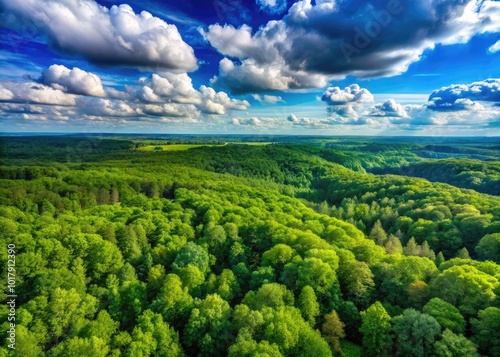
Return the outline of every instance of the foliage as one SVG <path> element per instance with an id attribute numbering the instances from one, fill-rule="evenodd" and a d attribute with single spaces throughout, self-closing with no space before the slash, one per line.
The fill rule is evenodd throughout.
<path id="1" fill-rule="evenodd" d="M 282 144 L 267 136 L 260 139 L 260 145 L 232 144 L 222 138 L 129 138 L 91 137 L 17 138 L 3 139 L 0 172 L 0 242 L 16 245 L 16 315 L 17 353 L 24 356 L 221 356 L 431 355 L 475 355 L 475 345 L 482 355 L 500 355 L 498 303 L 499 295 L 498 235 L 500 231 L 500 198 L 408 176 L 379 174 L 426 161 L 418 156 L 423 146 L 411 143 L 383 143 L 370 139 L 281 138 Z M 475 187 L 495 188 L 494 161 L 481 165 L 469 158 L 471 167 L 460 179 L 467 180 L 482 169 L 487 177 Z M 3 331 L 8 331 L 6 304 L 0 310 Z M 7 250 L 0 251 L 1 265 L 7 267 Z M 187 150 L 166 150 L 178 144 L 192 146 Z M 453 178 L 437 177 L 439 181 L 454 183 Z M 160 145 L 164 150 L 143 150 Z M 8 350 L 1 346 L 0 355 L 6 355 Z M 0 339 L 6 347 L 6 333 Z"/>

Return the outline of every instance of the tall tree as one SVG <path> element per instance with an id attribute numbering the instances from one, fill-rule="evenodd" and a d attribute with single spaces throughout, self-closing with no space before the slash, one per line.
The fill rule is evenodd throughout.
<path id="1" fill-rule="evenodd" d="M 374 225 L 370 232 L 369 238 L 371 239 L 379 245 L 383 247 L 387 240 L 387 235 L 385 231 L 382 226 L 381 220 L 377 220 Z"/>
<path id="2" fill-rule="evenodd" d="M 443 329 L 448 329 L 455 333 L 459 334 L 464 333 L 465 327 L 465 320 L 458 309 L 454 306 L 439 298 L 433 298 L 423 307 L 423 311 L 427 314 L 434 317 L 436 319 Z"/>
<path id="3" fill-rule="evenodd" d="M 484 310 L 479 311 L 477 319 L 472 319 L 471 321 L 473 337 L 472 337 L 473 341 L 477 343 L 479 347 L 479 352 L 488 356 L 500 356 L 500 308 L 493 307 L 489 307 Z"/>
<path id="4" fill-rule="evenodd" d="M 330 313 L 325 316 L 325 321 L 322 326 L 321 330 L 324 338 L 329 344 L 332 350 L 335 355 L 339 355 L 342 350 L 341 346 L 340 341 L 346 336 L 344 330 L 344 325 L 338 316 L 337 312 L 333 309 Z"/>
<path id="5" fill-rule="evenodd" d="M 361 326 L 360 331 L 363 335 L 362 341 L 364 352 L 366 356 L 375 356 L 373 357 L 389 356 L 392 343 L 392 333 L 391 318 L 385 309 L 379 301 L 377 301 L 366 310 L 361 312 L 362 325 Z"/>
<path id="6" fill-rule="evenodd" d="M 407 356 L 424 357 L 432 355 L 435 341 L 441 330 L 439 323 L 432 316 L 421 313 L 413 309 L 405 309 L 403 314 L 393 318 L 396 349 L 397 355 L 402 356 Z"/>
<path id="7" fill-rule="evenodd" d="M 500 264 L 500 233 L 490 234 L 486 235 L 480 240 L 478 244 L 475 248 L 475 250 L 478 255 L 480 259 L 489 260 L 493 261 Z"/>
<path id="8" fill-rule="evenodd" d="M 314 328 L 316 322 L 316 318 L 320 313 L 320 307 L 315 293 L 312 287 L 306 285 L 302 290 L 299 296 L 298 301 L 298 305 L 300 309 L 305 320 Z"/>
<path id="9" fill-rule="evenodd" d="M 442 340 L 436 341 L 435 346 L 435 350 L 434 355 L 437 357 L 478 357 L 480 356 L 474 343 L 461 334 L 458 335 L 447 329 L 442 333 Z"/>

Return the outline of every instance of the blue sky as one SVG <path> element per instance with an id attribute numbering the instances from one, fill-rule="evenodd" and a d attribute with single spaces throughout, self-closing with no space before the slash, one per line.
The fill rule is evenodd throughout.
<path id="1" fill-rule="evenodd" d="M 500 1 L 466 0 L 315 0 L 229 0 L 165 2 L 161 1 L 57 0 L 0 0 L 0 132 L 25 132 L 226 133 L 355 135 L 500 135 Z"/>

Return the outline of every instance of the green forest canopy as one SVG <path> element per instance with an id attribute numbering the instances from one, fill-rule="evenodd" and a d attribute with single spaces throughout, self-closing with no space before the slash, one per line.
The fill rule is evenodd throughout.
<path id="1" fill-rule="evenodd" d="M 4 138 L 2 144 L 0 227 L 3 246 L 16 245 L 16 353 L 20 356 L 310 356 L 354 355 L 451 356 L 500 356 L 500 197 L 479 192 L 497 193 L 496 161 L 480 161 L 474 158 L 432 159 L 418 155 L 432 149 L 412 143 L 382 144 L 359 139 L 325 140 L 313 138 L 266 145 L 203 146 L 183 151 L 135 151 L 145 139 L 121 138 L 33 138 Z M 3 331 L 8 331 L 8 305 L 0 307 Z M 468 144 L 459 146 L 461 155 L 478 154 Z M 6 335 L 2 333 L 0 355 L 8 355 Z M 473 185 L 477 172 L 484 173 L 483 185 Z M 492 148 L 482 147 L 480 155 L 494 155 Z M 7 250 L 2 249 L 2 267 L 7 267 Z M 443 165 L 443 173 L 432 169 L 432 165 Z M 416 177 L 394 174 L 430 177 L 435 183 Z M 184 145 L 201 144 L 194 139 Z M 3 278 L 2 294 L 8 288 Z M 462 169 L 460 178 L 453 174 Z"/>

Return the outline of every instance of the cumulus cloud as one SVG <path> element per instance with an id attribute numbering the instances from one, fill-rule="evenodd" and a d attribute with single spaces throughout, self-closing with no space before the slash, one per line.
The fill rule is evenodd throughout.
<path id="1" fill-rule="evenodd" d="M 191 123 L 198 123 L 198 119 L 214 120 L 213 116 L 229 114 L 232 110 L 246 110 L 250 105 L 248 101 L 231 98 L 227 93 L 202 85 L 198 90 L 193 87 L 191 78 L 185 73 L 177 74 L 166 72 L 139 79 L 135 84 L 126 86 L 124 90 L 103 87 L 100 78 L 96 75 L 77 68 L 69 69 L 64 66 L 53 65 L 43 72 L 41 77 L 36 81 L 29 76 L 20 81 L 0 81 L 0 113 L 32 120 L 37 119 L 71 120 L 75 121 L 88 120 L 99 122 L 114 120 L 165 120 L 178 122 L 179 117 Z"/>
<path id="2" fill-rule="evenodd" d="M 34 82 L 29 81 L 27 82 L 4 82 L 0 83 L 0 100 L 21 103 L 29 103 L 46 104 L 66 106 L 76 105 L 76 96 L 66 93 L 59 89 L 57 89 Z"/>
<path id="3" fill-rule="evenodd" d="M 59 89 L 70 93 L 101 97 L 105 96 L 105 94 L 101 80 L 98 76 L 75 67 L 71 70 L 63 65 L 51 65 L 48 69 L 43 71 L 40 80 L 44 84 L 56 89 Z"/>
<path id="4" fill-rule="evenodd" d="M 240 27 L 213 25 L 202 33 L 207 41 L 222 54 L 235 59 L 224 58 L 219 65 L 219 75 L 213 81 L 240 93 L 255 92 L 269 90 L 280 90 L 324 87 L 330 80 L 343 78 L 349 75 L 365 78 L 392 76 L 405 72 L 410 64 L 420 59 L 422 53 L 438 44 L 448 44 L 465 43 L 476 34 L 500 32 L 500 3 L 495 1 L 457 0 L 446 1 L 434 0 L 423 2 L 406 0 L 376 1 L 319 1 L 303 0 L 295 3 L 282 20 L 269 22 L 254 33 L 247 25 Z"/>
<path id="5" fill-rule="evenodd" d="M 429 101 L 426 105 L 428 108 L 437 111 L 450 111 L 473 110 L 483 110 L 484 108 L 480 103 L 474 102 L 467 98 L 461 98 L 457 99 L 452 102 L 443 101 L 440 97 L 436 97 L 435 100 Z"/>
<path id="6" fill-rule="evenodd" d="M 474 82 L 470 84 L 454 84 L 450 86 L 446 86 L 436 90 L 431 93 L 427 107 L 433 110 L 449 111 L 466 110 L 481 110 L 485 107 L 475 101 L 500 102 L 500 79 L 488 79 L 483 81 Z"/>
<path id="7" fill-rule="evenodd" d="M 204 113 L 209 114 L 222 115 L 231 110 L 246 110 L 251 105 L 245 100 L 241 100 L 229 97 L 228 94 L 222 91 L 217 92 L 212 88 L 203 85 L 197 90 L 193 87 L 191 78 L 186 73 L 180 74 L 165 73 L 160 76 L 159 74 L 153 74 L 150 79 L 144 79 L 140 82 L 143 86 L 138 90 L 130 88 L 129 93 L 132 99 L 137 99 L 146 103 L 167 103 L 192 104 L 198 110 Z"/>
<path id="8" fill-rule="evenodd" d="M 366 103 L 373 102 L 374 98 L 372 94 L 366 89 L 361 87 L 357 84 L 353 84 L 343 89 L 339 87 L 331 87 L 327 88 L 322 97 L 321 100 L 326 102 L 329 105 L 344 105 L 350 103 Z"/>
<path id="9" fill-rule="evenodd" d="M 144 78 L 141 84 L 145 85 L 141 88 L 142 93 L 138 95 L 146 102 L 159 102 L 167 100 L 177 103 L 189 104 L 200 103 L 201 99 L 199 94 L 193 87 L 191 78 L 186 73 L 180 74 L 165 73 L 161 76 L 158 74 L 154 73 L 149 80 Z"/>
<path id="10" fill-rule="evenodd" d="M 370 91 L 365 88 L 361 88 L 358 84 L 353 84 L 342 89 L 339 87 L 330 87 L 326 89 L 321 98 L 322 101 L 326 102 L 329 106 L 327 109 L 327 113 L 330 119 L 333 118 L 338 118 L 338 120 L 334 120 L 335 123 L 339 121 L 343 123 L 350 120 L 358 122 L 360 116 L 359 112 L 367 103 L 371 103 L 374 101 L 374 97 Z"/>
<path id="11" fill-rule="evenodd" d="M 369 115 L 371 116 L 388 117 L 393 117 L 408 118 L 409 116 L 406 110 L 403 106 L 392 99 L 390 99 L 383 103 L 377 104 L 371 108 Z"/>
<path id="12" fill-rule="evenodd" d="M 355 118 L 359 117 L 359 113 L 358 112 L 354 107 L 353 105 L 344 105 L 342 106 L 331 106 L 327 108 L 327 112 L 330 116 L 334 115 L 338 115 L 342 117 L 348 117 Z"/>
<path id="13" fill-rule="evenodd" d="M 270 14 L 280 14 L 286 11 L 287 5 L 287 0 L 256 0 L 257 5 L 259 5 L 260 10 Z"/>
<path id="14" fill-rule="evenodd" d="M 227 58 L 223 58 L 219 64 L 219 75 L 213 78 L 212 83 L 229 88 L 233 93 L 240 94 L 255 92 L 261 92 L 271 90 L 282 90 L 312 88 L 323 87 L 327 85 L 328 81 L 326 77 L 322 75 L 309 73 L 305 71 L 290 71 L 282 59 L 277 59 L 277 61 L 272 63 L 262 64 L 250 58 L 244 61 L 240 64 L 237 64 Z"/>
<path id="15" fill-rule="evenodd" d="M 88 101 L 83 105 L 81 106 L 86 114 L 89 114 L 99 116 L 112 116 L 116 117 L 123 116 L 136 116 L 143 113 L 139 108 L 133 108 L 127 103 L 123 101 L 119 101 L 106 99 L 98 99 L 93 101 Z"/>
<path id="16" fill-rule="evenodd" d="M 353 126 L 364 125 L 371 128 L 395 128 L 412 129 L 429 126 L 458 126 L 476 128 L 484 127 L 498 121 L 500 117 L 500 111 L 497 103 L 500 99 L 500 79 L 488 79 L 486 80 L 472 83 L 447 86 L 433 91 L 429 97 L 428 102 L 419 104 L 401 104 L 392 99 L 369 106 L 374 97 L 369 91 L 356 85 L 352 85 L 343 89 L 336 87 L 331 87 L 326 90 L 321 100 L 328 104 L 326 119 L 315 119 L 315 125 L 336 125 Z M 306 123 L 302 120 L 291 114 L 287 119 L 296 125 Z"/>
<path id="17" fill-rule="evenodd" d="M 253 94 L 252 96 L 254 100 L 255 100 L 262 103 L 263 102 L 270 104 L 278 104 L 276 103 L 281 102 L 285 103 L 281 96 L 268 95 L 264 95 L 262 96 L 258 94 Z"/>
<path id="18" fill-rule="evenodd" d="M 306 126 L 310 125 L 315 126 L 321 123 L 321 119 L 308 118 L 304 117 L 298 118 L 295 114 L 291 114 L 287 117 L 287 121 L 291 122 L 294 125 L 302 126 Z"/>
<path id="19" fill-rule="evenodd" d="M 13 92 L 6 88 L 0 87 L 0 101 L 6 101 L 11 100 L 15 97 L 14 96 Z"/>
<path id="20" fill-rule="evenodd" d="M 168 103 L 170 104 L 156 105 L 150 104 L 146 104 L 142 109 L 144 113 L 154 116 L 181 117 L 197 116 L 199 114 L 194 106 L 190 105 L 179 105 Z"/>
<path id="21" fill-rule="evenodd" d="M 238 126 L 252 126 L 257 127 L 262 125 L 262 120 L 256 117 L 253 117 L 249 118 L 233 118 L 231 121 L 232 124 Z"/>
<path id="22" fill-rule="evenodd" d="M 145 11 L 137 15 L 130 6 L 125 4 L 108 8 L 100 5 L 96 2 L 91 0 L 2 0 L 3 9 L 8 13 L 6 24 L 12 27 L 22 27 L 24 23 L 33 24 L 55 49 L 73 54 L 82 55 L 92 62 L 107 65 L 118 65 L 142 68 L 162 68 L 181 72 L 195 70 L 197 66 L 197 61 L 192 48 L 184 42 L 175 25 L 169 24 Z"/>
<path id="23" fill-rule="evenodd" d="M 494 44 L 488 48 L 488 53 L 492 54 L 497 52 L 500 51 L 500 40 L 498 41 Z"/>

